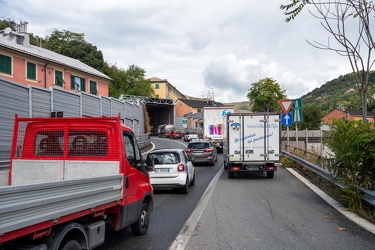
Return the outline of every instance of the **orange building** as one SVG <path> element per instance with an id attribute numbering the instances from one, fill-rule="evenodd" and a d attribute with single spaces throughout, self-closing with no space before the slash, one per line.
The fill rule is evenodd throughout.
<path id="1" fill-rule="evenodd" d="M 332 124 L 332 120 L 335 118 L 343 119 L 346 120 L 350 121 L 355 120 L 363 120 L 362 117 L 362 110 L 350 109 L 336 109 L 325 115 L 322 119 L 323 121 L 328 124 Z M 374 122 L 375 118 L 375 114 L 373 112 L 367 111 L 367 122 Z"/>
<path id="2" fill-rule="evenodd" d="M 81 91 L 96 95 L 100 95 L 108 97 L 109 89 L 108 89 L 111 78 L 97 70 L 77 60 L 51 51 L 43 48 L 31 45 L 29 41 L 29 35 L 27 32 L 27 22 L 22 22 L 17 27 L 17 32 L 8 27 L 0 32 L 0 77 L 20 84 L 37 86 L 43 88 L 47 88 L 54 86 L 71 91 Z"/>

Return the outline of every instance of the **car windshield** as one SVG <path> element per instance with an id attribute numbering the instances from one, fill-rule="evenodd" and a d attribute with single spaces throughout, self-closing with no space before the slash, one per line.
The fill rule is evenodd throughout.
<path id="1" fill-rule="evenodd" d="M 165 152 L 167 153 L 157 153 L 151 154 L 148 156 L 149 158 L 153 157 L 154 159 L 154 163 L 155 165 L 162 164 L 178 164 L 179 162 L 179 158 L 177 153 L 169 152 Z"/>
<path id="2" fill-rule="evenodd" d="M 189 149 L 202 149 L 209 148 L 209 143 L 201 142 L 199 143 L 190 143 L 188 146 Z"/>

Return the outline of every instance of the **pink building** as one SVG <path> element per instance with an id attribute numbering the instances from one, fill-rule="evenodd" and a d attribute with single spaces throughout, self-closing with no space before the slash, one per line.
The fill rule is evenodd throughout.
<path id="1" fill-rule="evenodd" d="M 97 70 L 83 63 L 76 59 L 70 58 L 43 48 L 31 45 L 29 41 L 29 35 L 27 32 L 27 22 L 21 23 L 14 32 L 10 27 L 0 31 L 0 77 L 20 84 L 37 86 L 43 88 L 47 88 L 54 86 L 71 91 L 81 91 L 96 95 L 100 95 L 108 97 L 109 92 L 108 88 L 111 78 Z"/>

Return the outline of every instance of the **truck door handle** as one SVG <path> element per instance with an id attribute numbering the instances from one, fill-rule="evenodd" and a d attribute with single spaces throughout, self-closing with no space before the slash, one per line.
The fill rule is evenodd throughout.
<path id="1" fill-rule="evenodd" d="M 128 188 L 129 186 L 129 178 L 127 175 L 126 178 L 125 187 Z"/>

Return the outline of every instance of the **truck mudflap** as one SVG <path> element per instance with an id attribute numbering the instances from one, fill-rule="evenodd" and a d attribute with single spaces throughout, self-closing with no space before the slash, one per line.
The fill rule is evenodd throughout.
<path id="1" fill-rule="evenodd" d="M 64 221 L 61 217 L 68 216 L 73 216 L 74 212 L 81 215 L 95 213 L 98 207 L 104 208 L 106 204 L 112 205 L 119 203 L 123 197 L 123 175 L 121 174 L 107 176 L 82 179 L 60 181 L 47 183 L 41 183 L 26 185 L 8 186 L 0 187 L 0 236 L 0 243 L 29 233 L 58 224 Z M 24 229 L 30 227 L 30 232 Z M 39 224 L 41 228 L 36 228 Z M 23 230 L 15 231 L 22 228 Z"/>

